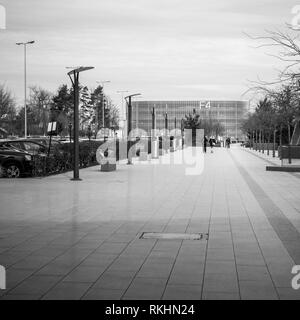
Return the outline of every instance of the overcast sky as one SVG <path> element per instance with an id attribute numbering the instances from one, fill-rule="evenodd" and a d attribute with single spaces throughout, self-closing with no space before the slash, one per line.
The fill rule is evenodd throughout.
<path id="1" fill-rule="evenodd" d="M 280 62 L 265 54 L 265 49 L 254 49 L 256 44 L 246 36 L 244 32 L 254 35 L 263 35 L 266 29 L 284 29 L 285 23 L 290 23 L 292 18 L 291 9 L 298 2 L 287 0 L 163 0 L 0 0 L 7 10 L 7 30 L 0 30 L 0 83 L 5 83 L 14 93 L 21 104 L 23 95 L 23 50 L 14 43 L 20 41 L 36 40 L 36 44 L 28 48 L 28 85 L 38 85 L 54 92 L 60 84 L 69 83 L 65 67 L 70 66 L 91 65 L 97 69 L 82 74 L 81 83 L 95 88 L 97 80 L 110 80 L 111 84 L 106 85 L 106 91 L 116 103 L 121 104 L 117 90 L 128 90 L 132 93 L 141 92 L 144 99 L 246 99 L 240 95 L 247 89 L 247 80 L 255 80 L 258 76 L 264 79 L 273 79 Z"/>

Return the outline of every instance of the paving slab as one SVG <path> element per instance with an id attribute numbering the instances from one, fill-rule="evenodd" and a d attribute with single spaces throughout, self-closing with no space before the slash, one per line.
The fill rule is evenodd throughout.
<path id="1" fill-rule="evenodd" d="M 158 161 L 130 166 L 119 164 L 117 171 L 107 174 L 93 167 L 79 171 L 83 180 L 79 183 L 70 182 L 71 173 L 39 179 L 0 180 L 0 200 L 1 204 L 0 219 L 0 264 L 7 268 L 7 290 L 0 292 L 0 299 L 125 299 L 295 299 L 300 300 L 299 291 L 291 289 L 292 267 L 300 262 L 300 175 L 283 172 L 267 172 L 265 168 L 267 161 L 276 162 L 265 155 L 234 146 L 230 150 L 219 148 L 213 153 L 204 154 L 204 170 L 197 175 L 186 175 L 186 164 L 164 164 Z M 142 232 L 189 233 L 202 233 L 207 236 L 200 240 L 171 240 L 141 239 Z M 176 156 L 180 155 L 183 151 L 176 151 Z"/>

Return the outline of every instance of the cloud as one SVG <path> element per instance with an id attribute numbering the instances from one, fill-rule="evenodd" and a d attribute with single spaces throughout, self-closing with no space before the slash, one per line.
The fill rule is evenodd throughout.
<path id="1" fill-rule="evenodd" d="M 34 39 L 37 43 L 28 50 L 28 84 L 37 84 L 54 91 L 61 83 L 68 82 L 65 67 L 76 65 L 92 65 L 96 67 L 95 71 L 84 74 L 81 79 L 91 86 L 95 86 L 96 80 L 109 79 L 113 82 L 106 89 L 118 103 L 120 98 L 115 92 L 121 89 L 142 91 L 145 96 L 162 97 L 166 94 L 186 97 L 192 95 L 206 93 L 215 98 L 231 95 L 231 99 L 238 98 L 246 86 L 247 79 L 254 79 L 258 74 L 263 78 L 273 77 L 275 67 L 280 65 L 278 61 L 266 56 L 262 50 L 252 49 L 253 42 L 245 37 L 243 30 L 255 35 L 261 35 L 265 29 L 280 28 L 291 19 L 290 9 L 295 4 L 291 1 L 267 0 L 246 1 L 230 0 L 226 1 L 216 0 L 205 1 L 193 0 L 184 1 L 180 0 L 84 0 L 42 0 L 1 0 L 7 9 L 8 15 L 7 23 L 8 29 L 0 32 L 1 49 L 0 54 L 0 82 L 5 82 L 14 90 L 21 101 L 23 88 L 23 57 L 21 49 L 15 46 L 15 42 Z"/>

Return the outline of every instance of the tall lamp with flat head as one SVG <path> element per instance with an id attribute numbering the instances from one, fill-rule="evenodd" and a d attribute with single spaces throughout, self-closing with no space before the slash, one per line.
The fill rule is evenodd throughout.
<path id="1" fill-rule="evenodd" d="M 74 91 L 74 166 L 73 177 L 72 181 L 82 181 L 79 177 L 79 74 L 82 72 L 89 70 L 94 69 L 94 67 L 77 67 L 79 68 L 75 68 L 71 71 L 67 73 L 72 83 Z"/>

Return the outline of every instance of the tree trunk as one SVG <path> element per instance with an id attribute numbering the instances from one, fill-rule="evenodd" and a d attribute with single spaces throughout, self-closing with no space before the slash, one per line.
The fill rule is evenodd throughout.
<path id="1" fill-rule="evenodd" d="M 282 153 L 282 125 L 280 125 L 280 134 L 279 141 L 281 153 Z"/>
<path id="2" fill-rule="evenodd" d="M 274 134 L 273 139 L 273 158 L 275 158 L 275 152 L 276 138 L 276 130 L 274 130 L 273 136 Z"/>
<path id="3" fill-rule="evenodd" d="M 269 157 L 270 152 L 269 147 L 271 139 L 271 133 L 270 130 L 268 134 L 267 145 L 267 154 Z"/>
<path id="4" fill-rule="evenodd" d="M 291 156 L 291 127 L 289 123 L 288 126 L 288 159 L 289 157 L 288 162 L 290 164 L 292 163 Z"/>
<path id="5" fill-rule="evenodd" d="M 258 137 L 257 131 L 256 129 L 255 134 L 255 151 L 257 151 L 257 137 L 258 139 L 257 135 Z"/>
<path id="6" fill-rule="evenodd" d="M 264 155 L 265 147 L 265 137 L 264 130 L 262 130 L 262 152 Z"/>
<path id="7" fill-rule="evenodd" d="M 282 124 L 280 127 L 280 140 L 279 138 L 280 147 L 282 147 Z"/>

